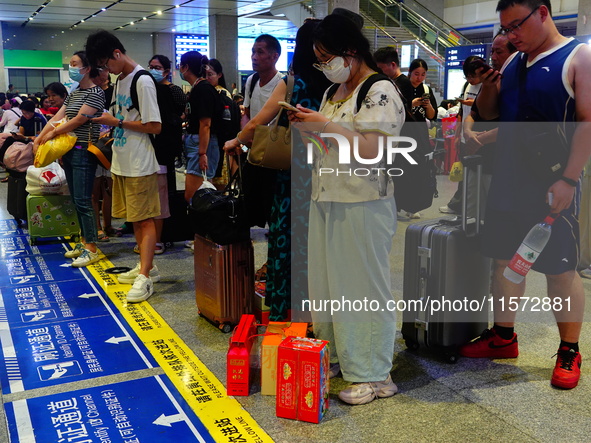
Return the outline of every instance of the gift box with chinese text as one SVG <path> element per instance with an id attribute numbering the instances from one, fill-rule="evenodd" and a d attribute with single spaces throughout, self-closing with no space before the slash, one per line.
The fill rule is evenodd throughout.
<path id="1" fill-rule="evenodd" d="M 329 403 L 328 393 L 329 389 L 329 351 L 328 342 L 316 339 L 293 337 L 287 337 L 278 348 L 277 375 L 276 416 L 280 417 L 315 423 L 319 423 L 328 409 Z"/>
<path id="2" fill-rule="evenodd" d="M 227 395 L 237 395 L 248 396 L 251 382 L 251 370 L 250 366 L 253 338 L 257 333 L 256 321 L 254 315 L 243 315 L 230 340 L 230 344 L 227 356 Z"/>

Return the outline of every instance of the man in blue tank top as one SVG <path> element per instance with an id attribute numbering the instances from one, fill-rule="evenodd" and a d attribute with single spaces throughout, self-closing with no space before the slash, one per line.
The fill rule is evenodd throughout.
<path id="1" fill-rule="evenodd" d="M 581 173 L 591 151 L 591 48 L 559 34 L 551 16 L 550 0 L 499 0 L 496 11 L 500 13 L 501 31 L 519 51 L 508 61 L 503 74 L 491 69 L 481 73 L 483 85 L 477 104 L 483 118 L 490 119 L 498 117 L 501 121 L 486 214 L 482 248 L 484 254 L 495 259 L 492 290 L 494 302 L 494 326 L 475 340 L 461 348 L 460 353 L 468 357 L 515 358 L 518 354 L 517 335 L 513 332 L 517 309 L 528 311 L 533 305 L 518 302 L 525 292 L 525 281 L 516 285 L 503 277 L 503 272 L 529 230 L 549 213 L 561 213 L 552 228 L 551 238 L 532 268 L 546 275 L 548 289 L 546 311 L 553 308 L 561 340 L 551 381 L 554 386 L 566 389 L 575 388 L 580 378 L 581 357 L 578 346 L 584 311 L 584 292 L 581 280 L 576 271 L 579 254 L 578 214 Z M 563 150 L 565 167 L 558 175 L 550 178 L 542 177 L 533 166 L 532 155 L 528 148 L 548 139 L 554 140 L 550 146 Z M 543 303 L 544 298 L 541 294 L 537 300 Z"/>

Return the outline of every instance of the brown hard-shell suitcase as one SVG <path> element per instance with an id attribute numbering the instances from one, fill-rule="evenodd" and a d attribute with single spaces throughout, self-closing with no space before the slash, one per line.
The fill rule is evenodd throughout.
<path id="1" fill-rule="evenodd" d="M 200 314 L 224 332 L 230 332 L 239 322 L 241 316 L 252 312 L 252 301 L 254 294 L 254 252 L 251 240 L 227 245 L 219 245 L 199 235 L 195 235 L 194 246 L 195 286 L 197 306 Z"/>

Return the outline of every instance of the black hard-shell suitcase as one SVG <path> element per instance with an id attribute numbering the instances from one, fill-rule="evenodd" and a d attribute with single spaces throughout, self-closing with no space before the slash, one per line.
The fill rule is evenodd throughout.
<path id="1" fill-rule="evenodd" d="M 241 315 L 252 313 L 252 302 L 254 295 L 254 252 L 251 240 L 227 245 L 219 245 L 201 236 L 196 234 L 194 238 L 194 257 L 196 298 L 199 314 L 217 326 L 224 332 L 230 332 L 239 322 Z"/>
<path id="2" fill-rule="evenodd" d="M 27 208 L 26 201 L 28 194 L 26 190 L 26 172 L 9 171 L 7 197 L 7 212 L 14 217 L 19 225 L 20 226 L 27 218 Z"/>
<path id="3" fill-rule="evenodd" d="M 467 199 L 463 199 L 462 216 L 423 221 L 409 226 L 406 232 L 405 243 L 403 298 L 407 305 L 403 313 L 402 335 L 408 348 L 413 351 L 420 347 L 435 348 L 442 352 L 449 362 L 457 361 L 459 347 L 477 336 L 487 327 L 488 321 L 491 268 L 491 259 L 482 256 L 479 250 L 480 210 L 479 192 L 475 192 L 477 204 L 475 219 L 468 220 L 466 215 Z M 465 173 L 476 173 L 479 185 L 481 170 L 481 156 L 471 156 L 464 159 Z M 464 197 L 468 180 L 464 176 Z"/>

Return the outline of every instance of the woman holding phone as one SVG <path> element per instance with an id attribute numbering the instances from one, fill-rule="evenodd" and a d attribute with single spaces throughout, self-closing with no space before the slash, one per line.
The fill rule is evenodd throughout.
<path id="1" fill-rule="evenodd" d="M 71 58 L 69 64 L 69 75 L 72 80 L 79 82 L 79 87 L 66 98 L 61 108 L 43 129 L 34 142 L 34 152 L 42 144 L 60 134 L 74 132 L 77 137 L 76 145 L 62 157 L 63 165 L 69 189 L 76 209 L 81 231 L 81 239 L 74 249 L 66 252 L 65 257 L 74 259 L 72 267 L 84 267 L 101 259 L 97 249 L 98 233 L 96 219 L 92 202 L 92 195 L 96 169 L 98 162 L 97 158 L 87 150 L 89 141 L 96 141 L 100 135 L 100 124 L 91 125 L 89 118 L 99 114 L 103 111 L 105 104 L 105 96 L 103 90 L 92 82 L 89 75 L 90 68 L 85 51 L 77 51 Z M 54 123 L 65 117 L 69 119 L 55 128 Z"/>
<path id="2" fill-rule="evenodd" d="M 404 106 L 396 87 L 390 81 L 374 81 L 357 108 L 361 88 L 378 70 L 371 53 L 369 43 L 355 23 L 342 15 L 332 14 L 325 17 L 318 26 L 313 37 L 316 66 L 331 82 L 338 84 L 338 88 L 327 90 L 318 113 L 298 104 L 299 112 L 290 114 L 291 121 L 314 124 L 300 129 L 315 132 L 324 138 L 325 150 L 313 150 L 312 190 L 309 214 L 308 257 L 309 300 L 312 306 L 332 305 L 335 300 L 354 305 L 366 299 L 372 305 L 387 306 L 392 300 L 389 254 L 396 229 L 396 207 L 392 179 L 386 174 L 335 174 L 320 172 L 346 168 L 376 170 L 387 167 L 387 161 L 380 148 L 384 149 L 383 137 L 399 135 L 404 119 Z M 345 309 L 335 311 L 311 308 L 315 337 L 330 341 L 330 376 L 341 375 L 352 384 L 339 392 L 339 399 L 350 404 L 366 404 L 377 398 L 392 397 L 398 390 L 391 377 L 396 325 L 395 313 L 386 309 L 352 311 Z M 346 165 L 340 165 L 340 147 L 333 137 L 334 133 L 344 137 L 363 160 L 353 159 Z"/>
<path id="3" fill-rule="evenodd" d="M 413 100 L 411 106 L 413 115 L 417 121 L 426 121 L 427 119 L 434 120 L 437 116 L 437 104 L 430 88 L 426 85 L 424 83 L 428 69 L 427 63 L 422 59 L 416 59 L 411 62 L 409 69 L 409 77 L 413 90 Z"/>

